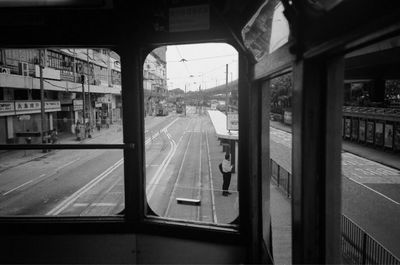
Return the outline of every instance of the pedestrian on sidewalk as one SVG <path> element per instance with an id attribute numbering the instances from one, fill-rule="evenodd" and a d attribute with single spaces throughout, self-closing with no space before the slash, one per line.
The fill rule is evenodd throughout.
<path id="1" fill-rule="evenodd" d="M 231 165 L 229 152 L 225 154 L 225 159 L 219 165 L 220 172 L 222 173 L 223 177 L 223 181 L 222 190 L 223 190 L 222 194 L 223 196 L 227 196 L 231 194 L 228 190 L 229 190 L 230 180 L 231 182 L 231 176 L 233 165 Z"/>
<path id="2" fill-rule="evenodd" d="M 57 137 L 57 133 L 56 129 L 53 129 L 51 133 L 50 137 L 52 144 L 55 144 L 56 143 L 58 139 Z"/>

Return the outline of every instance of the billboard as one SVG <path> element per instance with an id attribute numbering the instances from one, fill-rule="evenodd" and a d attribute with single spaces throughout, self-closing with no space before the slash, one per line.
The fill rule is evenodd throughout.
<path id="1" fill-rule="evenodd" d="M 237 130 L 240 128 L 238 128 L 239 126 L 238 113 L 228 113 L 227 118 L 227 130 Z"/>

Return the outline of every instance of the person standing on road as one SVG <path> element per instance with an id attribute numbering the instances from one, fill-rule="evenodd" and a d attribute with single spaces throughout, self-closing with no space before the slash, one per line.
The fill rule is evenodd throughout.
<path id="1" fill-rule="evenodd" d="M 227 152 L 227 154 L 225 154 L 225 159 L 219 164 L 219 168 L 223 176 L 223 181 L 222 190 L 223 190 L 222 194 L 223 196 L 227 196 L 232 193 L 228 192 L 231 179 L 231 174 L 233 166 L 230 161 L 230 156 Z"/>

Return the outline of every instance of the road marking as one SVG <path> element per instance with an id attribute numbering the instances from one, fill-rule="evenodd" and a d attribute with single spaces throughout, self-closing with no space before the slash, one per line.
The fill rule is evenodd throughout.
<path id="1" fill-rule="evenodd" d="M 55 170 L 58 171 L 67 166 L 79 160 L 80 158 L 79 156 L 78 158 L 67 163 L 62 166 L 59 167 Z"/>
<path id="2" fill-rule="evenodd" d="M 117 203 L 93 203 L 91 204 L 90 205 L 90 206 L 101 207 L 113 207 L 117 205 Z"/>
<path id="3" fill-rule="evenodd" d="M 30 184 L 28 183 L 32 183 L 32 182 L 41 178 L 45 176 L 47 174 L 44 174 L 40 175 L 40 176 L 36 178 L 26 182 L 8 191 L 4 193 L 3 192 L 3 196 L 4 196 L 24 186 Z"/>
<path id="4" fill-rule="evenodd" d="M 362 183 L 350 178 L 347 179 L 351 180 L 356 183 L 372 191 L 394 203 L 398 205 L 400 205 L 400 203 L 396 201 L 395 201 L 387 196 L 373 189 Z"/>
<path id="5" fill-rule="evenodd" d="M 165 212 L 164 217 L 166 217 L 168 216 L 171 205 L 172 199 L 175 193 L 176 188 L 181 176 L 181 171 L 182 173 L 183 166 L 187 153 L 191 140 L 192 134 L 190 134 L 188 142 L 182 160 L 178 173 L 176 180 L 174 184 L 173 190 L 172 190 L 168 204 Z"/>
<path id="6" fill-rule="evenodd" d="M 212 201 L 213 219 L 213 223 L 218 223 L 216 212 L 215 201 L 214 192 L 214 188 L 212 171 L 211 166 L 210 153 L 208 137 L 208 133 L 206 130 L 206 141 L 207 145 L 208 163 L 210 180 L 211 192 Z"/>
<path id="7" fill-rule="evenodd" d="M 92 180 L 80 189 L 67 198 L 50 211 L 45 215 L 57 215 L 67 208 L 70 205 L 83 194 L 90 190 L 92 188 L 102 180 L 110 174 L 117 168 L 123 164 L 123 158 L 119 160 L 113 165 L 107 169 L 102 173 L 98 176 Z"/>
<path id="8" fill-rule="evenodd" d="M 162 165 L 158 168 L 153 177 L 147 186 L 147 187 L 146 191 L 149 201 L 152 196 L 156 188 L 157 184 L 158 184 L 170 161 L 174 155 L 177 149 L 175 141 L 172 139 L 169 133 L 166 133 L 170 141 L 171 148 L 167 155 L 161 164 Z"/>

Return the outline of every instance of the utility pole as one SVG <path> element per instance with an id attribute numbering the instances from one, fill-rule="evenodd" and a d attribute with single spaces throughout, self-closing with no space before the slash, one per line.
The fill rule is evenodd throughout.
<path id="1" fill-rule="evenodd" d="M 40 90 L 41 110 L 41 137 L 42 143 L 45 143 L 46 142 L 45 137 L 45 110 L 44 91 L 44 86 L 43 73 L 43 69 L 45 65 L 45 50 L 43 49 L 39 49 L 39 65 L 40 85 Z M 42 150 L 45 152 L 46 149 Z"/>
<path id="2" fill-rule="evenodd" d="M 228 78 L 228 64 L 226 64 L 226 102 L 225 106 L 226 118 L 228 114 L 228 107 L 229 93 Z"/>
<path id="3" fill-rule="evenodd" d="M 86 138 L 86 124 L 85 119 L 86 115 L 85 106 L 85 95 L 84 86 L 85 80 L 85 76 L 83 73 L 81 76 L 82 91 L 83 105 L 83 122 L 84 134 L 84 138 Z"/>
<path id="4" fill-rule="evenodd" d="M 186 87 L 186 82 L 185 84 L 185 94 L 184 101 L 185 113 L 185 117 L 186 115 L 186 106 L 187 102 Z"/>
<path id="5" fill-rule="evenodd" d="M 91 102 L 90 85 L 90 72 L 89 65 L 90 67 L 89 60 L 89 49 L 87 49 L 87 63 L 88 65 L 87 70 L 88 88 L 88 93 L 89 111 L 89 129 L 88 133 L 89 133 L 88 137 L 91 138 L 92 118 L 91 120 L 92 115 Z"/>

